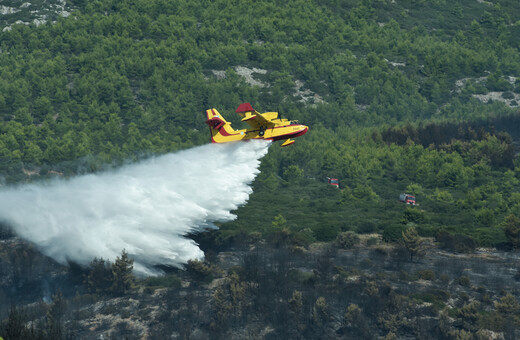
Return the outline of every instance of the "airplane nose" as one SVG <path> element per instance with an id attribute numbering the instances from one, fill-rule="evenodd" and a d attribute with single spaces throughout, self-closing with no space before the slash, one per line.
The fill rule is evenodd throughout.
<path id="1" fill-rule="evenodd" d="M 304 135 L 306 132 L 307 134 L 308 128 L 307 126 L 303 126 L 302 124 L 302 129 L 295 135 L 292 136 L 294 137 L 298 137 Z"/>

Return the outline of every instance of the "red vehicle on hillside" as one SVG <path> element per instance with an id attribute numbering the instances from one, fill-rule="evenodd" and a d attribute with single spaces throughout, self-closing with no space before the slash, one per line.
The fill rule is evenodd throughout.
<path id="1" fill-rule="evenodd" d="M 415 196 L 408 194 L 402 193 L 404 194 L 400 194 L 399 199 L 399 201 L 403 202 L 403 203 L 412 205 L 416 205 L 416 201 Z"/>
<path id="2" fill-rule="evenodd" d="M 332 185 L 333 186 L 334 186 L 339 189 L 339 180 L 336 178 L 329 178 L 328 176 L 327 181 L 328 179 L 328 184 Z"/>

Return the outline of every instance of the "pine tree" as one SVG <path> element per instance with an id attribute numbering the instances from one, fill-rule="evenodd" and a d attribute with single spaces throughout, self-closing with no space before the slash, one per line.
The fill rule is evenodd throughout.
<path id="1" fill-rule="evenodd" d="M 67 305 L 65 300 L 61 292 L 56 293 L 52 298 L 52 303 L 49 308 L 46 314 L 46 334 L 49 339 L 60 339 L 64 338 L 64 328 L 62 319 L 65 313 Z"/>
<path id="2" fill-rule="evenodd" d="M 111 265 L 110 261 L 106 261 L 102 258 L 98 259 L 96 258 L 89 264 L 88 275 L 86 281 L 87 289 L 92 293 L 102 294 L 106 294 L 110 288 L 112 284 L 113 280 L 113 275 L 111 269 Z"/>
<path id="3" fill-rule="evenodd" d="M 1 332 L 5 335 L 7 339 L 22 339 L 26 336 L 27 330 L 25 326 L 27 316 L 25 312 L 16 306 L 12 305 L 9 311 L 8 318 L 3 321 Z"/>
<path id="4" fill-rule="evenodd" d="M 423 252 L 425 247 L 424 245 L 424 241 L 418 234 L 415 227 L 411 227 L 406 230 L 402 232 L 402 237 L 404 246 L 410 254 L 410 261 L 413 261 L 413 257 Z"/>
<path id="5" fill-rule="evenodd" d="M 509 243 L 513 248 L 518 249 L 520 248 L 520 218 L 519 218 L 514 215 L 508 215 L 505 220 L 506 225 L 504 231 L 506 236 Z"/>
<path id="6" fill-rule="evenodd" d="M 122 250 L 121 257 L 117 257 L 112 267 L 113 280 L 112 287 L 112 292 L 116 294 L 125 294 L 131 289 L 134 278 L 132 271 L 133 271 L 133 266 L 134 260 L 129 258 L 127 253 L 125 249 Z"/>

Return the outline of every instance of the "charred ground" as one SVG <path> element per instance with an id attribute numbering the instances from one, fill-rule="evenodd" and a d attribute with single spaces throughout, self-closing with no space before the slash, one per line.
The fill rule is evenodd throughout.
<path id="1" fill-rule="evenodd" d="M 385 337 L 433 339 L 438 338 L 456 338 L 462 335 L 485 339 L 496 336 L 512 339 L 518 337 L 519 283 L 518 253 L 482 249 L 470 254 L 447 252 L 438 248 L 432 239 L 426 239 L 412 262 L 405 244 L 391 245 L 382 242 L 379 235 L 343 235 L 334 242 L 303 248 L 288 241 L 280 230 L 278 246 L 274 247 L 261 240 L 245 240 L 217 251 L 207 250 L 208 258 L 203 262 L 191 261 L 184 270 L 170 269 L 165 276 L 134 280 L 126 292 L 114 292 L 108 285 L 105 289 L 92 283 L 92 268 L 62 267 L 35 252 L 27 253 L 28 245 L 14 237 L 3 240 L 4 258 L 3 264 L 2 305 L 12 307 L 4 312 L 3 331 L 8 339 L 69 338 L 95 339 L 100 337 L 136 339 L 191 338 L 203 339 L 216 338 L 228 339 L 261 338 L 370 338 Z M 25 259 L 23 281 L 15 271 L 21 265 L 13 259 Z M 21 255 L 20 248 L 27 250 Z"/>

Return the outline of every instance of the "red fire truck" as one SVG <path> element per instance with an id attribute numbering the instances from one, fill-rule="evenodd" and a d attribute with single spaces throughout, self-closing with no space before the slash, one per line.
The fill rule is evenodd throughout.
<path id="1" fill-rule="evenodd" d="M 334 186 L 339 189 L 339 180 L 336 178 L 331 178 L 327 177 L 328 183 L 329 184 L 333 186 Z"/>
<path id="2" fill-rule="evenodd" d="M 416 205 L 416 201 L 415 196 L 409 194 L 403 193 L 404 194 L 400 194 L 399 198 L 399 202 L 400 201 L 406 204 Z"/>

